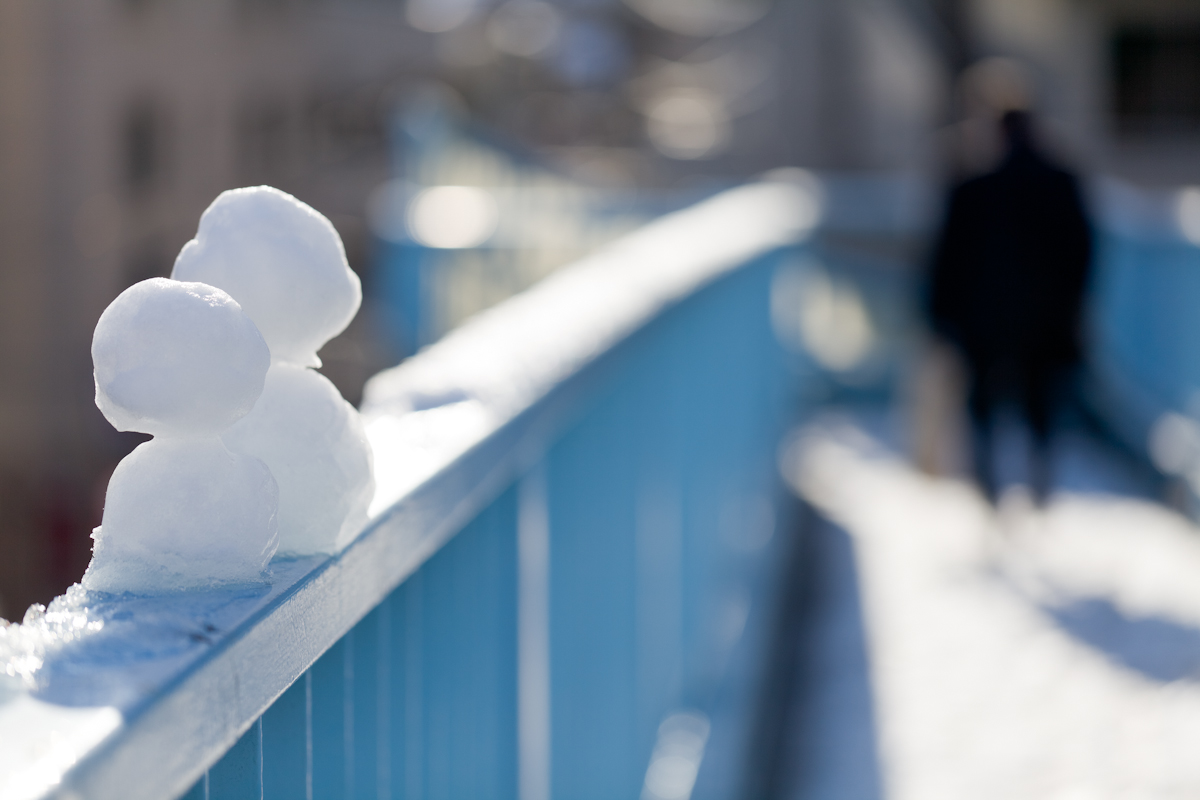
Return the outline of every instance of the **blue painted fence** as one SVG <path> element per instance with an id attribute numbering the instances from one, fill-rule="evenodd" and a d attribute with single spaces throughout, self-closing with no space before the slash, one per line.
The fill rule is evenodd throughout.
<path id="1" fill-rule="evenodd" d="M 1200 388 L 1200 359 L 1196 356 L 1200 338 L 1200 314 L 1196 313 L 1200 292 L 1200 247 L 1187 242 L 1137 237 L 1105 230 L 1098 238 L 1097 284 L 1095 293 L 1094 336 L 1097 347 L 1111 367 L 1119 371 L 1125 382 L 1138 387 L 1138 391 L 1161 409 L 1187 410 L 1194 405 L 1194 395 Z"/>
<path id="2" fill-rule="evenodd" d="M 788 364 L 769 327 L 769 291 L 779 252 L 759 257 L 667 311 L 587 368 L 588 392 L 574 400 L 544 450 L 426 562 L 302 674 L 191 791 L 188 798 L 637 798 L 660 720 L 677 707 L 706 708 L 721 677 L 719 667 L 732 643 L 722 639 L 721 621 L 751 588 L 745 585 L 764 549 L 751 531 L 757 506 L 775 501 L 774 450 L 789 415 Z M 522 694 L 522 669 L 535 671 Z M 538 676 L 548 673 L 549 685 L 539 689 Z"/>
<path id="3" fill-rule="evenodd" d="M 771 296 L 777 277 L 810 230 L 795 223 L 807 199 L 803 187 L 776 181 L 738 188 L 661 219 L 472 320 L 416 357 L 371 380 L 364 411 L 376 456 L 378 491 L 369 526 L 338 556 L 273 561 L 271 584 L 147 597 L 131 595 L 75 596 L 65 617 L 52 605 L 46 617 L 65 621 L 61 640 L 47 639 L 35 673 L 9 660 L 0 702 L 0 793 L 7 798 L 237 798 L 518 798 L 524 800 L 688 797 L 703 748 L 704 717 L 720 703 L 734 656 L 749 647 L 745 624 L 770 593 L 780 549 L 775 449 L 794 412 L 796 366 L 773 333 Z"/>

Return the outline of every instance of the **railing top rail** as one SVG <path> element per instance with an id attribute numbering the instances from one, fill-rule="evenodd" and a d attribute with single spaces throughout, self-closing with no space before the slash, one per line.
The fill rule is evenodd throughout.
<path id="1" fill-rule="evenodd" d="M 803 183 L 776 181 L 742 186 L 660 219 L 469 322 L 420 354 L 370 381 L 364 410 L 376 455 L 378 492 L 369 526 L 347 549 L 335 557 L 274 562 L 270 589 L 226 589 L 157 598 L 122 596 L 86 601 L 84 612 L 38 623 L 42 638 L 30 652 L 43 661 L 32 690 L 15 685 L 12 652 L 0 668 L 11 676 L 0 697 L 0 795 L 7 797 L 161 798 L 182 791 L 224 752 L 304 670 L 419 566 L 537 456 L 570 405 L 586 391 L 588 366 L 665 309 L 717 277 L 772 250 L 800 240 L 817 220 L 816 196 Z"/>
<path id="2" fill-rule="evenodd" d="M 474 317 L 417 356 L 372 378 L 365 388 L 363 409 L 376 453 L 376 473 L 380 487 L 371 511 L 377 514 L 470 445 L 532 405 L 555 386 L 665 308 L 726 271 L 768 250 L 795 242 L 807 235 L 817 221 L 819 199 L 812 186 L 801 182 L 777 181 L 746 185 L 717 195 L 690 208 L 667 215 L 548 277 L 530 289 Z"/>

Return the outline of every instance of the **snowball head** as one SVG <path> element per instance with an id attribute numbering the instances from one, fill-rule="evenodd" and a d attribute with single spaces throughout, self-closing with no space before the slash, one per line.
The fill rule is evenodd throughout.
<path id="1" fill-rule="evenodd" d="M 161 436 L 216 435 L 250 411 L 261 392 L 270 360 L 269 349 L 252 321 L 226 292 L 205 284 L 155 278 L 130 286 L 111 303 L 98 320 L 92 344 L 97 405 L 112 425 L 122 431 L 136 431 Z"/>
<path id="2" fill-rule="evenodd" d="M 87 589 L 114 592 L 158 592 L 223 584 L 259 582 L 277 548 L 277 486 L 268 468 L 258 459 L 230 452 L 216 436 L 191 439 L 155 439 L 139 446 L 119 464 L 109 483 L 101 525 L 94 534 L 93 558 L 82 581 Z"/>
<path id="3" fill-rule="evenodd" d="M 172 277 L 184 281 L 200 281 L 217 286 L 233 296 L 258 326 L 270 348 L 273 360 L 320 367 L 317 351 L 350 323 L 361 303 L 361 283 L 349 267 L 339 235 L 327 218 L 292 196 L 271 187 L 261 186 L 224 191 L 201 216 L 196 238 L 186 244 L 176 260 Z"/>
<path id="4" fill-rule="evenodd" d="M 304 554 L 336 552 L 360 532 L 367 519 L 367 508 L 374 495 L 373 456 L 358 412 L 344 400 L 329 380 L 313 370 L 289 364 L 272 364 L 263 392 L 253 411 L 229 429 L 222 437 L 231 450 L 254 456 L 267 464 L 279 485 L 279 553 Z"/>

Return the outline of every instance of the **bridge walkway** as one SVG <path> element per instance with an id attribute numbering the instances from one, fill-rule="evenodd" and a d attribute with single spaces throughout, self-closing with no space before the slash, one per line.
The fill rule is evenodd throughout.
<path id="1" fill-rule="evenodd" d="M 812 513 L 805 517 L 798 593 L 782 658 L 790 667 L 785 732 L 765 772 L 765 796 L 801 800 L 890 800 L 1176 798 L 1200 796 L 1200 602 L 1200 537 L 1191 521 L 1156 499 L 1161 488 L 1134 461 L 1079 424 L 1065 431 L 1056 448 L 1057 490 L 1044 508 L 1036 508 L 1022 488 L 1013 484 L 993 510 L 965 479 L 925 476 L 903 458 L 902 427 L 882 408 L 830 412 L 798 433 L 783 459 L 789 482 Z M 1001 448 L 1001 471 L 1018 478 L 1023 437 L 1011 428 Z"/>

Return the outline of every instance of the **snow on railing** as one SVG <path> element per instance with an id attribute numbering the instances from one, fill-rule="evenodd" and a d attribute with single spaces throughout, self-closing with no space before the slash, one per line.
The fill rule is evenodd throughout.
<path id="1" fill-rule="evenodd" d="M 639 792 L 659 720 L 687 705 L 703 705 L 752 593 L 734 566 L 761 562 L 771 540 L 774 447 L 786 414 L 787 365 L 770 331 L 768 296 L 778 253 L 803 239 L 817 220 L 817 199 L 803 182 L 774 181 L 746 186 L 667 216 L 469 322 L 424 352 L 370 381 L 363 410 L 374 453 L 376 488 L 366 527 L 333 557 L 305 545 L 273 559 L 262 581 L 183 580 L 175 587 L 135 581 L 121 592 L 120 574 L 98 592 L 80 586 L 0 634 L 0 797 L 8 798 L 327 797 L 490 796 L 630 796 Z"/>

